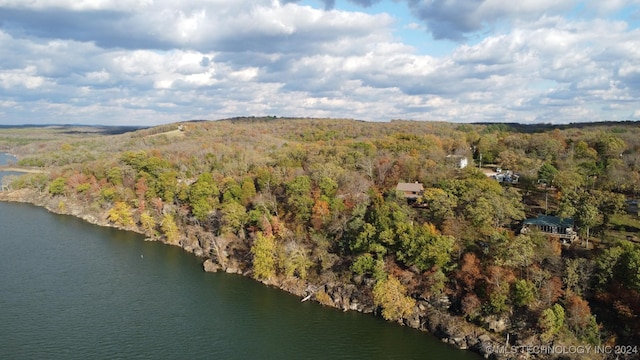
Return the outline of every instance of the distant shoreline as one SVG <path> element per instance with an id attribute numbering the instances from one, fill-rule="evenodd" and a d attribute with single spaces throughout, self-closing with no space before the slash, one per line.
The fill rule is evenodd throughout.
<path id="1" fill-rule="evenodd" d="M 46 171 L 41 169 L 33 168 L 28 168 L 13 166 L 0 166 L 0 171 L 10 171 L 26 173 L 45 173 Z"/>

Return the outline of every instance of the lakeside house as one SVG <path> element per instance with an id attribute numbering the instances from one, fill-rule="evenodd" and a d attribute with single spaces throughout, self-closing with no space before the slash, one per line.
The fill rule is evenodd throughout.
<path id="1" fill-rule="evenodd" d="M 574 229 L 574 220 L 571 218 L 562 218 L 554 216 L 539 215 L 541 216 L 524 220 L 522 225 L 521 232 L 525 234 L 533 229 L 536 229 L 546 234 L 560 239 L 564 243 L 571 243 L 578 239 L 577 233 Z"/>
<path id="2" fill-rule="evenodd" d="M 424 185 L 418 182 L 413 183 L 398 183 L 396 187 L 396 191 L 401 192 L 405 198 L 409 201 L 414 201 L 418 199 L 424 192 Z"/>

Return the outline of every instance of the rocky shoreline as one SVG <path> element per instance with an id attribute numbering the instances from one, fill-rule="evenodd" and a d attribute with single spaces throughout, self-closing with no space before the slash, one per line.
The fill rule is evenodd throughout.
<path id="1" fill-rule="evenodd" d="M 448 298 L 444 297 L 435 301 L 422 299 L 417 302 L 412 314 L 397 323 L 431 333 L 443 342 L 460 349 L 474 351 L 485 358 L 500 359 L 514 358 L 506 355 L 517 355 L 516 358 L 532 358 L 536 355 L 526 353 L 514 354 L 500 354 L 494 351 L 506 344 L 498 340 L 495 335 L 480 327 L 446 312 L 448 305 Z M 312 284 L 297 278 L 277 277 L 268 281 L 261 281 L 266 285 L 276 287 L 307 300 L 311 300 L 345 311 L 356 311 L 364 313 L 376 313 L 370 291 L 364 290 L 353 284 L 341 282 L 337 280 L 329 281 L 323 284 Z M 168 244 L 178 246 L 203 259 L 203 269 L 208 272 L 222 271 L 250 277 L 251 272 L 246 262 L 223 249 L 210 237 L 203 236 L 203 232 L 196 229 L 190 229 L 193 233 L 183 233 L 178 244 Z M 46 194 L 27 189 L 0 192 L 0 201 L 27 203 L 44 208 L 53 213 L 73 216 L 95 225 L 112 227 L 145 235 L 143 231 L 137 227 L 123 228 L 112 224 L 108 221 L 106 213 L 94 215 L 89 213 L 79 204 L 72 204 L 73 200 L 66 198 L 53 198 Z M 146 240 L 166 242 L 162 239 L 147 237 Z"/>

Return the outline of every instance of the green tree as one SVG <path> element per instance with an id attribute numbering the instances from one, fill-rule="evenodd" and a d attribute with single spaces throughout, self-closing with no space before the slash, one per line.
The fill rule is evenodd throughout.
<path id="1" fill-rule="evenodd" d="M 302 175 L 295 178 L 286 184 L 286 189 L 287 197 L 286 202 L 293 217 L 299 221 L 305 223 L 310 220 L 311 215 L 314 202 L 313 198 L 311 196 L 311 181 L 309 177 L 305 175 Z"/>
<path id="2" fill-rule="evenodd" d="M 168 202 L 173 202 L 175 197 L 178 193 L 178 173 L 174 170 L 168 170 L 162 172 L 157 178 L 155 185 L 155 190 L 158 195 L 164 200 Z"/>
<path id="3" fill-rule="evenodd" d="M 224 233 L 233 233 L 242 237 L 244 233 L 244 227 L 248 220 L 246 209 L 245 207 L 235 202 L 230 202 L 222 205 L 220 210 L 221 216 L 221 231 Z"/>
<path id="4" fill-rule="evenodd" d="M 596 260 L 596 271 L 595 278 L 598 285 L 602 287 L 606 286 L 614 277 L 616 275 L 615 272 L 617 268 L 619 260 L 624 252 L 624 249 L 620 246 L 616 246 L 605 250 L 603 252 Z"/>
<path id="5" fill-rule="evenodd" d="M 241 194 L 240 199 L 241 203 L 245 206 L 249 205 L 250 201 L 256 196 L 256 190 L 254 182 L 252 178 L 248 177 L 243 180 L 241 187 Z"/>
<path id="6" fill-rule="evenodd" d="M 232 178 L 228 177 L 223 179 L 222 192 L 223 193 L 222 198 L 222 202 L 228 203 L 233 201 L 237 202 L 241 202 L 242 194 L 242 187 Z"/>
<path id="7" fill-rule="evenodd" d="M 351 267 L 352 272 L 357 275 L 367 275 L 371 276 L 375 279 L 378 280 L 386 278 L 387 275 L 384 268 L 384 261 L 381 259 L 375 259 L 370 253 L 366 253 L 357 257 L 353 263 Z"/>
<path id="8" fill-rule="evenodd" d="M 589 291 L 591 287 L 594 270 L 594 263 L 586 258 L 578 258 L 574 259 L 567 259 L 565 262 L 564 276 L 563 280 L 566 288 L 566 290 L 578 295 L 583 295 Z"/>
<path id="9" fill-rule="evenodd" d="M 577 189 L 583 186 L 585 182 L 585 176 L 579 172 L 577 168 L 573 168 L 569 169 L 564 169 L 558 173 L 554 180 L 561 192 L 577 191 Z"/>
<path id="10" fill-rule="evenodd" d="M 457 215 L 461 215 L 473 225 L 476 231 L 484 235 L 489 235 L 499 228 L 515 220 L 519 220 L 524 218 L 522 199 L 518 191 L 512 188 L 503 188 L 497 181 L 490 179 L 475 169 L 469 169 L 465 174 L 465 178 L 459 179 L 447 180 L 441 183 L 443 190 L 458 198 L 456 211 Z"/>
<path id="11" fill-rule="evenodd" d="M 559 215 L 566 218 L 571 217 L 575 218 L 576 225 L 584 231 L 584 234 L 587 241 L 587 247 L 590 234 L 590 229 L 595 226 L 600 222 L 601 215 L 598 208 L 601 199 L 597 192 L 580 191 L 578 192 L 569 192 L 563 195 L 560 204 Z"/>
<path id="12" fill-rule="evenodd" d="M 62 195 L 65 193 L 66 187 L 67 179 L 63 177 L 58 177 L 51 182 L 49 186 L 49 193 L 54 196 L 58 195 Z"/>
<path id="13" fill-rule="evenodd" d="M 526 306 L 532 303 L 535 299 L 536 295 L 535 288 L 535 284 L 532 282 L 524 279 L 520 279 L 515 281 L 513 288 L 513 304 L 517 306 Z"/>
<path id="14" fill-rule="evenodd" d="M 333 179 L 327 176 L 322 176 L 319 181 L 318 186 L 321 192 L 321 195 L 323 195 L 330 199 L 334 198 L 335 197 L 338 186 L 337 182 Z"/>
<path id="15" fill-rule="evenodd" d="M 398 259 L 408 265 L 416 265 L 420 270 L 424 271 L 434 267 L 441 268 L 450 262 L 455 239 L 452 237 L 439 234 L 433 225 L 429 224 L 425 224 L 421 226 L 408 225 L 404 227 L 406 230 L 399 233 L 400 248 L 397 252 Z"/>
<path id="16" fill-rule="evenodd" d="M 603 224 L 605 227 L 609 225 L 612 216 L 623 212 L 626 206 L 625 201 L 625 197 L 624 195 L 611 192 L 607 191 L 597 192 L 596 198 L 598 203 L 597 207 L 602 216 Z"/>
<path id="17" fill-rule="evenodd" d="M 550 308 L 545 309 L 541 314 L 538 321 L 538 325 L 542 332 L 540 336 L 541 340 L 547 342 L 552 340 L 561 330 L 564 325 L 565 319 L 565 312 L 563 307 L 559 304 L 555 304 Z"/>
<path id="18" fill-rule="evenodd" d="M 629 288 L 640 292 L 640 247 L 625 240 L 622 244 L 623 251 L 620 256 L 618 263 L 617 262 L 619 278 Z"/>
<path id="19" fill-rule="evenodd" d="M 489 300 L 486 305 L 486 309 L 489 314 L 503 314 L 509 310 L 508 299 L 509 301 L 509 293 L 510 287 L 508 283 L 499 288 L 495 286 L 489 293 Z"/>
<path id="20" fill-rule="evenodd" d="M 583 196 L 578 202 L 576 207 L 575 214 L 577 224 L 585 230 L 585 236 L 587 247 L 590 236 L 590 229 L 594 226 L 598 224 L 599 220 L 599 213 L 595 199 L 591 196 Z"/>
<path id="21" fill-rule="evenodd" d="M 117 166 L 113 166 L 107 170 L 106 175 L 109 182 L 115 186 L 119 186 L 122 185 L 123 177 L 121 168 Z"/>
<path id="22" fill-rule="evenodd" d="M 595 148 L 598 154 L 600 165 L 601 163 L 602 168 L 607 168 L 611 160 L 615 159 L 619 159 L 623 152 L 626 147 L 624 140 L 610 133 L 606 132 L 601 132 L 598 137 L 595 144 Z"/>
<path id="23" fill-rule="evenodd" d="M 357 257 L 353 263 L 351 267 L 352 272 L 357 275 L 372 274 L 375 264 L 375 260 L 373 256 L 369 253 L 365 253 Z"/>
<path id="24" fill-rule="evenodd" d="M 442 224 L 447 218 L 451 218 L 455 215 L 454 211 L 457 205 L 457 198 L 452 194 L 448 193 L 442 189 L 438 188 L 427 188 L 424 192 L 422 198 L 418 200 L 426 205 L 425 211 L 430 221 L 436 224 Z"/>
<path id="25" fill-rule="evenodd" d="M 210 173 L 204 173 L 199 176 L 195 183 L 190 186 L 188 193 L 188 200 L 193 214 L 198 220 L 202 221 L 206 220 L 208 216 L 214 208 L 218 202 L 219 191 Z"/>
<path id="26" fill-rule="evenodd" d="M 541 167 L 538 172 L 538 179 L 548 185 L 550 185 L 554 184 L 555 180 L 559 173 L 559 171 L 551 164 L 547 162 L 545 162 Z"/>

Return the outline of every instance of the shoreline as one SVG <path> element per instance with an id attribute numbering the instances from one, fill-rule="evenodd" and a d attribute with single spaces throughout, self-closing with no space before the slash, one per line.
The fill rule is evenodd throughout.
<path id="1" fill-rule="evenodd" d="M 7 171 L 26 173 L 46 173 L 46 171 L 44 170 L 33 168 L 27 168 L 15 166 L 11 165 L 12 166 L 0 166 L 0 172 L 3 171 Z"/>
<path id="2" fill-rule="evenodd" d="M 224 265 L 217 262 L 211 257 L 204 256 L 204 250 L 196 246 L 190 246 L 181 241 L 177 244 L 168 243 L 164 239 L 150 237 L 137 227 L 124 228 L 110 223 L 105 216 L 101 218 L 82 211 L 80 207 L 69 206 L 62 209 L 53 207 L 54 199 L 45 194 L 26 189 L 0 192 L 0 202 L 24 203 L 43 208 L 53 214 L 73 216 L 93 225 L 134 232 L 143 236 L 145 241 L 158 241 L 167 245 L 177 246 L 197 257 L 201 262 L 205 272 L 223 272 L 237 274 L 250 278 L 265 285 L 274 287 L 298 297 L 303 301 L 311 300 L 326 306 L 346 311 L 356 311 L 377 316 L 376 310 L 360 292 L 357 285 L 338 281 L 324 284 L 314 284 L 305 280 L 286 278 L 278 276 L 274 279 L 263 281 L 253 278 L 250 271 L 244 268 L 247 263 L 229 256 Z M 418 301 L 412 315 L 395 323 L 425 332 L 454 348 L 473 352 L 485 358 L 507 359 L 509 354 L 501 354 L 492 350 L 504 346 L 504 342 L 495 338 L 496 334 L 453 315 L 423 299 Z M 331 302 L 322 301 L 315 296 L 321 288 L 330 298 Z M 57 200 L 72 200 L 65 197 Z"/>

